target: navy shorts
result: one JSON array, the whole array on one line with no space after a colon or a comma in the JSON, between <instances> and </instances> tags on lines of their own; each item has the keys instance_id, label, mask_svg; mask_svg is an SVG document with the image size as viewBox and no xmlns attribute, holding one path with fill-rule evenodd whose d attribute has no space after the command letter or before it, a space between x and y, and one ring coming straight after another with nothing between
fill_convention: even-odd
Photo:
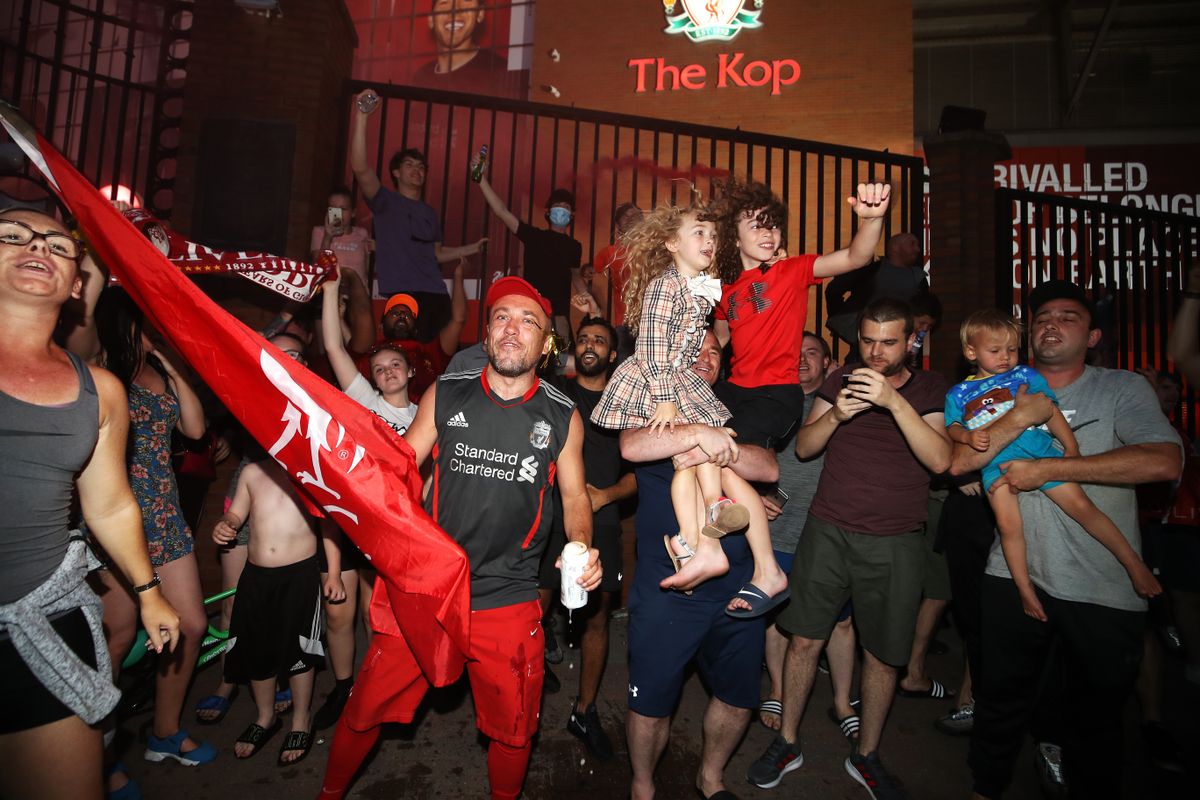
<instances>
[{"instance_id":1,"label":"navy shorts","mask_svg":"<svg viewBox=\"0 0 1200 800\"><path fill-rule=\"evenodd\" d=\"M726 601L697 600L653 587L635 586L630 600L628 635L629 670L628 703L631 711L647 717L669 717L676 710L690 663L694 658L702 678L715 697L730 706L752 709L759 706L765 627L764 620L738 620L725 614Z\"/></svg>"}]
</instances>

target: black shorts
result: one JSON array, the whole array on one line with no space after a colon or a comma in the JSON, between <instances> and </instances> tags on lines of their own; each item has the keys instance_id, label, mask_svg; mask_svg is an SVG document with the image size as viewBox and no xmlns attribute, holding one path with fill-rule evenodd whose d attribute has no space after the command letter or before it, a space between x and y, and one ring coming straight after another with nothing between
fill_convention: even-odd
<instances>
[{"instance_id":1,"label":"black shorts","mask_svg":"<svg viewBox=\"0 0 1200 800\"><path fill-rule=\"evenodd\" d=\"M735 619L725 613L726 601L700 601L652 587L636 586L630 598L628 634L628 659L629 673L627 695L629 710L646 717L669 717L676 709L690 664L694 659L703 679L715 697L732 707L752 709L759 705L765 630L763 618L749 620Z\"/></svg>"},{"instance_id":2,"label":"black shorts","mask_svg":"<svg viewBox=\"0 0 1200 800\"><path fill-rule=\"evenodd\" d=\"M10 637L0 640L0 735L28 730L71 717L74 713L43 686L18 653ZM85 664L94 669L97 663L92 634L83 611L77 608L51 620L51 626L67 645Z\"/></svg>"},{"instance_id":3,"label":"black shorts","mask_svg":"<svg viewBox=\"0 0 1200 800\"><path fill-rule=\"evenodd\" d=\"M742 387L727 381L717 383L714 390L718 398L725 404L732 416L725 426L737 432L736 442L740 445L748 444L771 448L785 440L804 409L804 394L801 385L773 385L750 388Z\"/></svg>"},{"instance_id":4,"label":"black shorts","mask_svg":"<svg viewBox=\"0 0 1200 800\"><path fill-rule=\"evenodd\" d=\"M269 568L247 563L239 580L230 626L229 647L226 652L224 672L226 681L232 683L272 679L278 676L298 673L324 664L324 651L320 640L323 632L320 577L317 560L314 556L291 565Z\"/></svg>"},{"instance_id":5,"label":"black shorts","mask_svg":"<svg viewBox=\"0 0 1200 800\"><path fill-rule=\"evenodd\" d=\"M596 591L617 592L621 590L622 574L622 552L620 540L621 531L619 526L603 525L593 528L592 546L599 550L599 558L603 572L600 585ZM561 585L560 571L554 565L566 544L565 532L558 530L552 530L548 544L543 556L539 572L539 589L559 589Z\"/></svg>"},{"instance_id":6,"label":"black shorts","mask_svg":"<svg viewBox=\"0 0 1200 800\"><path fill-rule=\"evenodd\" d=\"M339 533L338 540L338 545L341 557L340 571L370 569L370 563L348 536L343 533ZM320 573L328 573L328 566L323 542L318 542L317 555Z\"/></svg>"}]
</instances>

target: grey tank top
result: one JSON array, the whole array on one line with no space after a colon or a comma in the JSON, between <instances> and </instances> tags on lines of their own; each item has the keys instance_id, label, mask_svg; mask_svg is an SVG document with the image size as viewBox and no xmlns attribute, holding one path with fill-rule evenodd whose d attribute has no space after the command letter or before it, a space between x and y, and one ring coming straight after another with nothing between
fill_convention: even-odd
<instances>
[{"instance_id":1,"label":"grey tank top","mask_svg":"<svg viewBox=\"0 0 1200 800\"><path fill-rule=\"evenodd\" d=\"M78 376L79 390L76 400L61 406L38 406L0 393L0 509L5 509L0 519L0 605L15 602L43 583L61 563L68 546L70 513L75 479L94 450L98 436L98 397L93 379L85 364L73 354L68 354Z\"/></svg>"}]
</instances>

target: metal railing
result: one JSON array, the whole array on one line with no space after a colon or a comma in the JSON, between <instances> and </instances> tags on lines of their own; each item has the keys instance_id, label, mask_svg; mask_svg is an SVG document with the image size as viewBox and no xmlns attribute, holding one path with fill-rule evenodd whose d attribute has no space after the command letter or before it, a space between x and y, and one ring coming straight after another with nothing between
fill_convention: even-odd
<instances>
[{"instance_id":1,"label":"metal railing","mask_svg":"<svg viewBox=\"0 0 1200 800\"><path fill-rule=\"evenodd\" d=\"M1011 265L1012 271L1000 269L997 290L998 305L1026 319L1029 294L1039 283L1058 278L1079 284L1096 305L1103 336L1093 356L1101 365L1132 370L1150 368L1175 374L1167 353L1168 332L1189 269L1200 261L1200 218L1132 207L1010 189L997 189L996 218L996 264ZM1195 394L1190 388L1181 409L1188 432L1196 433Z\"/></svg>"},{"instance_id":2,"label":"metal railing","mask_svg":"<svg viewBox=\"0 0 1200 800\"><path fill-rule=\"evenodd\" d=\"M168 219L173 203L173 160L178 141L192 4L184 0L19 0L0 14L0 95L16 107L98 187L125 187L138 194L156 215Z\"/></svg>"},{"instance_id":3,"label":"metal railing","mask_svg":"<svg viewBox=\"0 0 1200 800\"><path fill-rule=\"evenodd\" d=\"M873 179L893 184L893 207L885 223L885 235L924 228L922 161L915 157L723 128L555 105L347 81L344 117L349 120L353 93L373 87L384 99L369 129L368 148L386 185L388 158L403 147L417 147L427 155L429 166L424 199L440 214L447 245L489 236L491 245L479 270L482 294L494 276L519 264L518 243L491 214L481 194L469 187L467 161L485 143L489 148L489 180L513 214L535 226L543 225L543 202L555 186L570 189L576 194L576 215L572 230L588 262L614 238L613 211L625 201L647 208L663 203L687 203L688 189L682 179L693 181L704 196L711 196L714 181L733 173L766 182L791 209L786 237L789 252L826 252L848 246L858 223L845 200L857 183ZM809 306L809 329L823 331L823 295L815 290Z\"/></svg>"}]
</instances>

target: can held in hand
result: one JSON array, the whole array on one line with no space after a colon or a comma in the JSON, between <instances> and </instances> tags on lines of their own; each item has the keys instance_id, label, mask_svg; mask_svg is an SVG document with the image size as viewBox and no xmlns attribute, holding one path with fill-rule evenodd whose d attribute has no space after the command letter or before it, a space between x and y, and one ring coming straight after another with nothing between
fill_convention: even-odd
<instances>
[{"instance_id":1,"label":"can held in hand","mask_svg":"<svg viewBox=\"0 0 1200 800\"><path fill-rule=\"evenodd\" d=\"M359 97L357 101L357 106L360 112L364 114L369 114L373 112L380 102L380 97L373 92Z\"/></svg>"},{"instance_id":2,"label":"can held in hand","mask_svg":"<svg viewBox=\"0 0 1200 800\"><path fill-rule=\"evenodd\" d=\"M568 542L561 555L561 602L564 608L571 610L585 606L588 601L588 592L577 582L587 567L589 559L589 552L587 546L580 542Z\"/></svg>"}]
</instances>

